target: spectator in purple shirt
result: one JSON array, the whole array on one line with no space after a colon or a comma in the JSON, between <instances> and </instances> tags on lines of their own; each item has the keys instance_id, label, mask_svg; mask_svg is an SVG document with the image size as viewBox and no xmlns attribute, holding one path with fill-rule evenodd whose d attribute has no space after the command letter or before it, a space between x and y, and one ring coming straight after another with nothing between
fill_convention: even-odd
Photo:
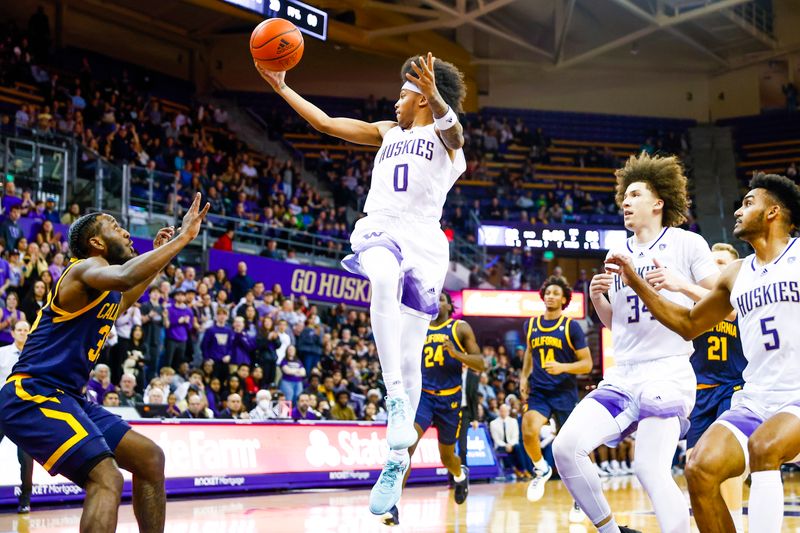
<instances>
[{"instance_id":1,"label":"spectator in purple shirt","mask_svg":"<svg viewBox=\"0 0 800 533\"><path fill-rule=\"evenodd\" d=\"M301 393L303 389L303 382L306 375L306 371L302 362L298 359L296 349L294 345L290 345L287 349L285 357L280 365L281 370L283 375L280 384L280 390L285 394L287 401L294 402Z\"/></svg>"},{"instance_id":2,"label":"spectator in purple shirt","mask_svg":"<svg viewBox=\"0 0 800 533\"><path fill-rule=\"evenodd\" d=\"M166 332L166 342L164 362L161 366L172 366L176 369L185 359L186 351L190 333L193 328L194 314L192 310L186 305L185 298L185 291L179 289L173 292L174 303L169 307L167 315Z\"/></svg>"},{"instance_id":3,"label":"spectator in purple shirt","mask_svg":"<svg viewBox=\"0 0 800 533\"><path fill-rule=\"evenodd\" d=\"M7 249L11 250L17 248L18 241L23 237L22 230L18 224L18 221L21 215L19 204L17 204L5 209L5 197L3 197L4 212L7 216L6 220L0 224L0 236L4 241Z\"/></svg>"},{"instance_id":4,"label":"spectator in purple shirt","mask_svg":"<svg viewBox=\"0 0 800 533\"><path fill-rule=\"evenodd\" d=\"M7 289L11 284L11 268L9 262L3 257L4 247L1 241L0 243L0 296L5 295Z\"/></svg>"},{"instance_id":5,"label":"spectator in purple shirt","mask_svg":"<svg viewBox=\"0 0 800 533\"><path fill-rule=\"evenodd\" d=\"M253 353L255 349L255 338L249 335L245 329L245 322L243 317L236 317L233 322L233 335L231 343L231 357L229 363L229 369L231 373L235 372L241 364L251 365Z\"/></svg>"},{"instance_id":6,"label":"spectator in purple shirt","mask_svg":"<svg viewBox=\"0 0 800 533\"><path fill-rule=\"evenodd\" d=\"M296 404L292 410L291 417L295 420L318 420L317 416L310 407L310 400L308 394L300 394L297 398Z\"/></svg>"},{"instance_id":7,"label":"spectator in purple shirt","mask_svg":"<svg viewBox=\"0 0 800 533\"><path fill-rule=\"evenodd\" d=\"M23 199L16 195L15 186L14 182L8 181L5 186L5 194L2 199L2 207L4 213L8 213L11 208L15 206L21 206Z\"/></svg>"},{"instance_id":8,"label":"spectator in purple shirt","mask_svg":"<svg viewBox=\"0 0 800 533\"><path fill-rule=\"evenodd\" d=\"M14 340L12 333L16 322L22 320L26 320L26 315L17 309L18 301L18 295L14 292L10 292L6 298L6 305L4 309L0 309L0 346L10 345Z\"/></svg>"},{"instance_id":9,"label":"spectator in purple shirt","mask_svg":"<svg viewBox=\"0 0 800 533\"><path fill-rule=\"evenodd\" d=\"M216 362L214 366L216 373L224 372L224 368L231 360L231 345L233 338L233 329L227 325L229 313L227 309L223 307L218 307L216 313L215 323L207 329L204 333L201 345L201 350L204 358L212 359Z\"/></svg>"},{"instance_id":10,"label":"spectator in purple shirt","mask_svg":"<svg viewBox=\"0 0 800 533\"><path fill-rule=\"evenodd\" d=\"M104 364L99 364L95 367L93 376L89 381L87 385L87 396L89 401L98 405L102 405L105 396L108 392L117 390L110 379L110 368Z\"/></svg>"}]
</instances>

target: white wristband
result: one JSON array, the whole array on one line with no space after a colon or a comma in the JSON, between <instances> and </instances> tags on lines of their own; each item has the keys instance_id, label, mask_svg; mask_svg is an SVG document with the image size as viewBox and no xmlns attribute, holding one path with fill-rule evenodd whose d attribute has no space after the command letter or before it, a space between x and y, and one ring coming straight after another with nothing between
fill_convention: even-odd
<instances>
[{"instance_id":1,"label":"white wristband","mask_svg":"<svg viewBox=\"0 0 800 533\"><path fill-rule=\"evenodd\" d=\"M455 126L459 121L456 113L449 106L447 113L443 116L439 118L434 117L434 121L437 128L441 131L447 130Z\"/></svg>"}]
</instances>

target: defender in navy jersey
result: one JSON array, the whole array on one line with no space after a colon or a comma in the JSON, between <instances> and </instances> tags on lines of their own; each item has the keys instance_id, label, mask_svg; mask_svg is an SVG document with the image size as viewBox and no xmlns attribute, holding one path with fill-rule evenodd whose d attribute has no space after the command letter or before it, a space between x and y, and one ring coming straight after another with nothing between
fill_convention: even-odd
<instances>
[{"instance_id":1,"label":"defender in navy jersey","mask_svg":"<svg viewBox=\"0 0 800 533\"><path fill-rule=\"evenodd\" d=\"M163 452L155 443L131 430L127 423L100 407L87 402L82 393L116 318L136 302L152 280L199 232L200 225L210 206L200 210L199 192L184 219L180 234L173 240L174 228L164 228L157 234L152 251L136 258L129 235L109 214L94 213L81 217L70 227L69 240L73 261L65 270L37 317L18 361L0 393L0 430L53 475L60 474L86 489L86 495L81 523L81 531L115 531L123 480L116 464L133 473L133 504L140 531L163 531L165 507Z\"/></svg>"},{"instance_id":2,"label":"defender in navy jersey","mask_svg":"<svg viewBox=\"0 0 800 533\"><path fill-rule=\"evenodd\" d=\"M590 373L593 364L584 333L579 324L562 314L571 301L572 291L563 279L554 276L547 279L539 290L545 305L545 314L525 321L526 345L520 386L522 399L528 403L522 422L522 433L525 449L534 464L534 476L529 485L526 496L530 502L538 501L543 497L546 481L552 476L552 469L542 455L540 444L540 433L543 426L554 416L559 430L578 403L576 375Z\"/></svg>"},{"instance_id":3,"label":"defender in navy jersey","mask_svg":"<svg viewBox=\"0 0 800 533\"><path fill-rule=\"evenodd\" d=\"M455 452L455 445L461 431L467 431L462 425L463 385L467 368L479 373L485 371L485 363L471 326L465 320L452 320L453 308L451 296L443 291L439 298L439 315L430 323L422 355L422 392L415 420L415 426L418 436L417 442L408 450L412 457L422 435L432 425L437 428L440 454L442 462L454 479L454 496L457 504L462 504L467 497L469 485L469 471ZM384 518L385 525L399 525L399 517L395 505ZM405 475L406 481L411 469Z\"/></svg>"},{"instance_id":4,"label":"defender in navy jersey","mask_svg":"<svg viewBox=\"0 0 800 533\"><path fill-rule=\"evenodd\" d=\"M712 290L691 309L682 308L667 301L648 285L636 279L634 267L629 258L618 256L608 259L621 269L621 273L657 320L687 339L699 336L736 310L742 343L748 362L743 374L745 385L732 396L731 407L701 437L687 464L686 475L696 523L701 532L734 531L735 527L721 494L720 487L725 480L741 475L749 465L752 480L748 509L750 531L781 531L784 503L780 466L800 455L800 344L796 332L800 310L800 246L792 235L800 226L800 188L787 177L757 173L750 183L750 190L735 213L734 235L752 246L756 253L728 265Z\"/></svg>"}]
</instances>

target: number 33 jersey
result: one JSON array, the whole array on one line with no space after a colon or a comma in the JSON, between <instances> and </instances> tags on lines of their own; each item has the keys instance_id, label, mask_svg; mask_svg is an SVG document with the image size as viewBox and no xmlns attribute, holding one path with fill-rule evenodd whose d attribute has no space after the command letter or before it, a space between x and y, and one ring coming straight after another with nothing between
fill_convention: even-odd
<instances>
[{"instance_id":1,"label":"number 33 jersey","mask_svg":"<svg viewBox=\"0 0 800 533\"><path fill-rule=\"evenodd\" d=\"M800 246L797 239L792 239L778 257L769 264L759 265L753 254L743 260L732 290L730 301L737 314L744 351L749 363L743 373L746 391L764 393L781 396L783 392L800 390L800 343L797 330L800 324Z\"/></svg>"},{"instance_id":2,"label":"number 33 jersey","mask_svg":"<svg viewBox=\"0 0 800 533\"><path fill-rule=\"evenodd\" d=\"M121 294L115 291L102 292L82 309L72 312L65 311L56 304L60 286L73 266L81 261L75 261L66 268L35 320L19 359L11 374L28 375L73 395L80 396L99 355L119 313Z\"/></svg>"},{"instance_id":3,"label":"number 33 jersey","mask_svg":"<svg viewBox=\"0 0 800 533\"><path fill-rule=\"evenodd\" d=\"M466 161L462 148L456 151L454 160L451 159L445 146L435 131L435 124L422 127L413 127L406 130L397 126L386 132L381 146L375 157L370 186L364 209L365 213L386 212L407 214L440 220L447 194L460 175L466 170Z\"/></svg>"},{"instance_id":4,"label":"number 33 jersey","mask_svg":"<svg viewBox=\"0 0 800 533\"><path fill-rule=\"evenodd\" d=\"M612 306L612 339L616 362L647 361L669 356L684 355L689 356L693 351L693 345L655 319L635 292L621 281L620 276L615 274L608 295ZM680 276L695 284L711 276L718 276L719 272L707 243L700 235L677 228L664 228L654 241L639 245L631 236L622 247L610 251L609 255L616 253L630 256L638 275L644 278L649 271L656 269L654 259L668 269L672 269ZM659 294L671 301L688 308L693 305L692 300L680 293L663 290Z\"/></svg>"}]
</instances>

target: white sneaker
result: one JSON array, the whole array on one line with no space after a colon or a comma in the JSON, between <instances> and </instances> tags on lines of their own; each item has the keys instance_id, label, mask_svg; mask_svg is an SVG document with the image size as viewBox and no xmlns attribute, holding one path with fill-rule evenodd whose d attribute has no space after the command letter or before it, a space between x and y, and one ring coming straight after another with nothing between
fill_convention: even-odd
<instances>
[{"instance_id":1,"label":"white sneaker","mask_svg":"<svg viewBox=\"0 0 800 533\"><path fill-rule=\"evenodd\" d=\"M599 476L602 478L603 477L608 477L607 473L597 464L595 463L593 463Z\"/></svg>"},{"instance_id":2,"label":"white sneaker","mask_svg":"<svg viewBox=\"0 0 800 533\"><path fill-rule=\"evenodd\" d=\"M414 427L414 415L411 411L411 405L408 395L404 394L399 396L386 398L386 404L388 413L387 430L386 437L387 443L392 450L401 450L406 449L416 443L418 435Z\"/></svg>"},{"instance_id":3,"label":"white sneaker","mask_svg":"<svg viewBox=\"0 0 800 533\"><path fill-rule=\"evenodd\" d=\"M586 519L586 515L579 506L577 502L573 502L573 506L570 510L569 515L569 523L582 523Z\"/></svg>"},{"instance_id":4,"label":"white sneaker","mask_svg":"<svg viewBox=\"0 0 800 533\"><path fill-rule=\"evenodd\" d=\"M599 474L601 478L604 478L611 477L611 474L608 466L602 467L604 466L598 466Z\"/></svg>"},{"instance_id":5,"label":"white sneaker","mask_svg":"<svg viewBox=\"0 0 800 533\"><path fill-rule=\"evenodd\" d=\"M528 501L533 502L539 501L543 497L545 490L545 485L552 475L552 467L548 466L547 470L543 472L537 469L534 470L534 477L530 482L527 491L527 497Z\"/></svg>"}]
</instances>

